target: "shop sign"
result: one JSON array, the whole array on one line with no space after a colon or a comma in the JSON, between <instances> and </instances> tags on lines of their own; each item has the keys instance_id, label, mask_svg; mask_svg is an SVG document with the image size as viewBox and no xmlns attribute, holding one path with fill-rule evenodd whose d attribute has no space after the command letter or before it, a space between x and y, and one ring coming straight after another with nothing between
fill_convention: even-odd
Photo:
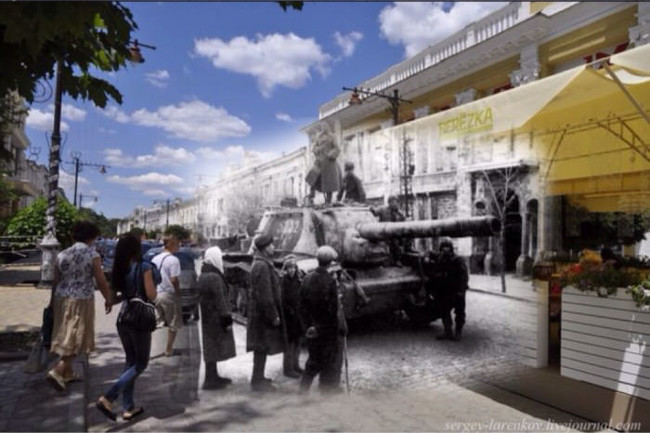
<instances>
[{"instance_id":1,"label":"shop sign","mask_svg":"<svg viewBox=\"0 0 650 433\"><path fill-rule=\"evenodd\" d=\"M442 121L438 124L441 139L449 139L458 138L468 134L492 130L494 125L492 109L488 106L487 108L470 111L464 111L449 119Z\"/></svg>"}]
</instances>

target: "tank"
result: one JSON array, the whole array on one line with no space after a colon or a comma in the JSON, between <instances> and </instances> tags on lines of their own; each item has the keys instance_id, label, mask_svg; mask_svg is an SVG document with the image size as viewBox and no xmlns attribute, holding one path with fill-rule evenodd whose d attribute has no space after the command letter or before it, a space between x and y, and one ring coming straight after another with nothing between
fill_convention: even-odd
<instances>
[{"instance_id":1,"label":"tank","mask_svg":"<svg viewBox=\"0 0 650 433\"><path fill-rule=\"evenodd\" d=\"M279 270L285 257L290 254L295 256L301 271L308 272L318 266L315 257L317 248L322 245L331 245L339 254L338 262L334 269L342 288L342 302L346 317L350 319L402 310L412 315L416 313L413 307L413 296L422 289L424 282L419 264L420 254L416 252L407 252L401 255L401 267L394 264L389 251L389 242L395 240L446 236L450 237L491 236L499 231L499 221L491 216L479 217L398 222L379 222L369 207L332 207L321 208L302 207L269 209L264 213L256 233L272 234L276 250L274 262ZM239 315L245 317L248 294L248 274L252 261L252 253L248 252L224 253L224 260L226 279L231 286L231 299Z\"/></svg>"}]
</instances>

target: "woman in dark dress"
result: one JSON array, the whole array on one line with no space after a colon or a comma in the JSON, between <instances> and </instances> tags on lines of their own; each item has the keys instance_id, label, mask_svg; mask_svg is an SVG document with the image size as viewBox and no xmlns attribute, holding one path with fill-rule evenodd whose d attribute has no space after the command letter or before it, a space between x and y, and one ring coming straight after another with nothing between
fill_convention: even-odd
<instances>
[{"instance_id":1,"label":"woman in dark dress","mask_svg":"<svg viewBox=\"0 0 650 433\"><path fill-rule=\"evenodd\" d=\"M223 273L222 253L219 247L212 247L205 251L205 257L199 280L200 300L202 323L203 354L206 370L205 381L202 389L220 389L231 383L231 379L219 376L216 363L235 357L236 351L232 325L231 308L227 297L228 288Z\"/></svg>"},{"instance_id":2,"label":"woman in dark dress","mask_svg":"<svg viewBox=\"0 0 650 433\"><path fill-rule=\"evenodd\" d=\"M303 371L299 366L300 344L300 339L302 335L302 326L298 311L301 282L296 262L294 256L288 256L285 260L283 265L282 288L282 306L285 319L287 335L287 347L284 353L283 363L284 373L286 377L299 378Z\"/></svg>"}]
</instances>

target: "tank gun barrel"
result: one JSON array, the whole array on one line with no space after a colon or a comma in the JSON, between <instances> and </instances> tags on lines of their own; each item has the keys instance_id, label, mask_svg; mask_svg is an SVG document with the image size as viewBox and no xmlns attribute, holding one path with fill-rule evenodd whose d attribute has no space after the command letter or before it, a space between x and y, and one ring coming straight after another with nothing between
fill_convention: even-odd
<instances>
[{"instance_id":1,"label":"tank gun barrel","mask_svg":"<svg viewBox=\"0 0 650 433\"><path fill-rule=\"evenodd\" d=\"M384 222L362 223L356 227L361 237L373 241L398 238L412 238L435 237L445 236L452 237L485 236L491 236L497 233L500 229L500 222L496 217L490 216L480 216L482 217L454 218L438 220L429 220L394 222Z\"/></svg>"}]
</instances>

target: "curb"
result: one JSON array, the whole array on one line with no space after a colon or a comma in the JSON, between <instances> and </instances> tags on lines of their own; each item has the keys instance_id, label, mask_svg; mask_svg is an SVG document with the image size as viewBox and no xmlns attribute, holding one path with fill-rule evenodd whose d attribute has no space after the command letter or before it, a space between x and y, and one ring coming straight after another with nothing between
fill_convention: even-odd
<instances>
[{"instance_id":1,"label":"curb","mask_svg":"<svg viewBox=\"0 0 650 433\"><path fill-rule=\"evenodd\" d=\"M522 298L506 293L497 292L483 289L471 288L471 286L468 290L486 294L490 294L490 295L503 297L519 301L521 302L532 303L532 304L536 303L534 300Z\"/></svg>"},{"instance_id":2,"label":"curb","mask_svg":"<svg viewBox=\"0 0 650 433\"><path fill-rule=\"evenodd\" d=\"M24 360L28 359L31 352L23 351L19 351L21 352L0 352L0 362L6 362Z\"/></svg>"}]
</instances>

